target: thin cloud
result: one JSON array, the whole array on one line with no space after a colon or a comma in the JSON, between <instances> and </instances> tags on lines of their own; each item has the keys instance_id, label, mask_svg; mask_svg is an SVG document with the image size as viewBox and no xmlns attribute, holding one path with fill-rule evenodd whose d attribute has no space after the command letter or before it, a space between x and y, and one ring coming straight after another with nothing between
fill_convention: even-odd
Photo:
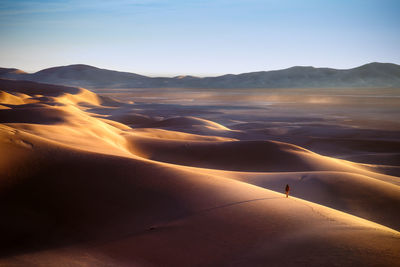
<instances>
[{"instance_id":1,"label":"thin cloud","mask_svg":"<svg viewBox=\"0 0 400 267\"><path fill-rule=\"evenodd\" d=\"M63 12L80 11L100 10L106 11L110 9L137 8L143 8L166 7L168 2L164 1L154 1L132 0L121 0L117 1L66 1L58 2L36 1L2 1L0 4L0 15L3 16L29 15L57 13Z\"/></svg>"}]
</instances>

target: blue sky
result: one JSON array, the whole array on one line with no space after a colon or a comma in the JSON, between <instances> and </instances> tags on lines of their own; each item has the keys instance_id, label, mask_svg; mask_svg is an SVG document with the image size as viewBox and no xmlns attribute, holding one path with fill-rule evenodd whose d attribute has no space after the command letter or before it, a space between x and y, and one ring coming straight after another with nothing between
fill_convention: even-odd
<instances>
[{"instance_id":1,"label":"blue sky","mask_svg":"<svg viewBox=\"0 0 400 267\"><path fill-rule=\"evenodd\" d=\"M350 68L374 61L400 63L400 1L394 0L232 0L147 0L82 1L77 0L55 1L0 0L0 66L19 68L30 72L54 66L82 63L104 68L133 72L148 75L176 75L181 74L210 75L279 69L300 65L320 67Z\"/></svg>"}]
</instances>

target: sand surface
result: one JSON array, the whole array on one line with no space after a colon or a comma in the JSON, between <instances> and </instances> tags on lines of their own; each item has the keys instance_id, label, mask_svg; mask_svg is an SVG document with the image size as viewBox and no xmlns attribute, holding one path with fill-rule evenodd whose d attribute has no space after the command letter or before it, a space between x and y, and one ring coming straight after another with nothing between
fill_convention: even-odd
<instances>
[{"instance_id":1,"label":"sand surface","mask_svg":"<svg viewBox=\"0 0 400 267\"><path fill-rule=\"evenodd\" d=\"M87 89L0 79L0 266L400 266L400 149L399 98L396 90L343 91L287 90L262 90L236 91L165 89L130 89L114 91L104 89L92 92ZM291 184L290 198L284 197L285 184Z\"/></svg>"}]
</instances>

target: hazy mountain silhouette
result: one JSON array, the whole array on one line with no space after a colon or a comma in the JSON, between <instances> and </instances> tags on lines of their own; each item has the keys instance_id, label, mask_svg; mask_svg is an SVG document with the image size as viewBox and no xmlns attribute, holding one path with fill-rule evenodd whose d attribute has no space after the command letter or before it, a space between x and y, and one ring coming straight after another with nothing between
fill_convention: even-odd
<instances>
[{"instance_id":1,"label":"hazy mountain silhouette","mask_svg":"<svg viewBox=\"0 0 400 267\"><path fill-rule=\"evenodd\" d=\"M8 75L21 74L28 74L23 71L18 69L12 68L0 68L0 76L4 75L4 76Z\"/></svg>"},{"instance_id":2,"label":"hazy mountain silhouette","mask_svg":"<svg viewBox=\"0 0 400 267\"><path fill-rule=\"evenodd\" d=\"M253 72L240 74L236 75L230 74L214 77L210 77L178 76L170 78L166 77L149 77L132 73L115 71L97 68L92 66L80 64L50 68L39 71L35 73L29 74L17 69L0 68L0 77L10 79L35 81L49 83L92 88L146 88L169 87L206 88L308 88L313 87L324 88L347 87L357 88L370 87L400 87L400 65L388 63L371 63L356 68L341 70L329 68L319 68L299 66L281 70Z\"/></svg>"}]
</instances>

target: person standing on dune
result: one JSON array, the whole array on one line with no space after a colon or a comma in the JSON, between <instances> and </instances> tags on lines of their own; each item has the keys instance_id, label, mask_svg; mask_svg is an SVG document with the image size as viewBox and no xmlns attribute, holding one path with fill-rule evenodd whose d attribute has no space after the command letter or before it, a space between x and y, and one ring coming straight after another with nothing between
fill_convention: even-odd
<instances>
[{"instance_id":1,"label":"person standing on dune","mask_svg":"<svg viewBox=\"0 0 400 267\"><path fill-rule=\"evenodd\" d=\"M291 187L287 184L285 188L286 196L287 199L289 194L290 188Z\"/></svg>"}]
</instances>

